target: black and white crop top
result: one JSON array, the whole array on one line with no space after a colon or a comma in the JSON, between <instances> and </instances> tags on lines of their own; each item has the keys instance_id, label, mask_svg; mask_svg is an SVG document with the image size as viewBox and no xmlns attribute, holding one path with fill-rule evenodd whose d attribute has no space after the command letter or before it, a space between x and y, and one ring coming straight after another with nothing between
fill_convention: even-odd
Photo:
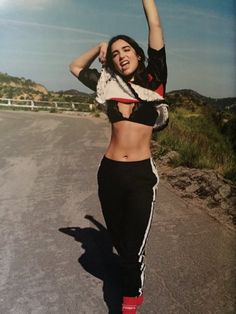
<instances>
[{"instance_id":1,"label":"black and white crop top","mask_svg":"<svg viewBox=\"0 0 236 314\"><path fill-rule=\"evenodd\" d=\"M106 112L109 119L111 123L125 120L142 124L150 126L154 126L156 120L158 116L156 109L152 102L142 101L136 101L133 107L132 112L128 118L124 117L119 110L117 100L108 100L106 104ZM160 95L164 97L167 78L167 71L166 58L165 47L161 48L160 50L156 50L150 47L148 49L147 81L148 80L146 89L147 88L156 92ZM100 77L100 74L97 69L84 68L79 74L78 78L84 85L93 90L96 91L97 83Z\"/></svg>"}]
</instances>

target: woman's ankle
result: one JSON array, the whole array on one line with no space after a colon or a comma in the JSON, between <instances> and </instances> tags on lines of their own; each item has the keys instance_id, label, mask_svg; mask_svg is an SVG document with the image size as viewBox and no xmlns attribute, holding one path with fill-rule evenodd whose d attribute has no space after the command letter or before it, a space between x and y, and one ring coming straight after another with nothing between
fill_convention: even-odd
<instances>
[{"instance_id":1,"label":"woman's ankle","mask_svg":"<svg viewBox=\"0 0 236 314\"><path fill-rule=\"evenodd\" d=\"M123 299L123 304L131 305L135 305L137 306L142 304L144 300L144 297L142 293L140 296L131 297L129 296L124 296Z\"/></svg>"}]
</instances>

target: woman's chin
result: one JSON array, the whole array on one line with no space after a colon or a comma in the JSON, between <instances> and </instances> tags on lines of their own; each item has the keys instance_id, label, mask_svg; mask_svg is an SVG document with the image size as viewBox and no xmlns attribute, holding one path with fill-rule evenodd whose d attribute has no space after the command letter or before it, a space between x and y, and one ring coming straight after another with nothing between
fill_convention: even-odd
<instances>
[{"instance_id":1,"label":"woman's chin","mask_svg":"<svg viewBox=\"0 0 236 314\"><path fill-rule=\"evenodd\" d=\"M121 74L120 75L126 80L131 80L133 78L134 74L134 72L128 71L123 71L119 73Z\"/></svg>"}]
</instances>

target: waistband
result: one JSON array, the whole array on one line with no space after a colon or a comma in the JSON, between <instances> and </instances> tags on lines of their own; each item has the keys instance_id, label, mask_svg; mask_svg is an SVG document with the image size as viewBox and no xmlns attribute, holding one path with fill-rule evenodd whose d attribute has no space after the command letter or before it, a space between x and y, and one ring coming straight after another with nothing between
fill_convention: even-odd
<instances>
[{"instance_id":1,"label":"waistband","mask_svg":"<svg viewBox=\"0 0 236 314\"><path fill-rule=\"evenodd\" d=\"M119 165L125 167L139 165L146 165L144 164L150 165L152 158L148 158L143 160L137 161L121 161L113 160L104 156L103 157L101 163L103 163L113 165Z\"/></svg>"}]
</instances>

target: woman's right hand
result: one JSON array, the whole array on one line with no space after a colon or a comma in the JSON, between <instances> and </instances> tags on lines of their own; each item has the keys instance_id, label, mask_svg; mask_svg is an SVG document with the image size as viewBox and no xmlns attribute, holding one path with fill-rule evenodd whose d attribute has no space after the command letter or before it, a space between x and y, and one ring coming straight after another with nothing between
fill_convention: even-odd
<instances>
[{"instance_id":1,"label":"woman's right hand","mask_svg":"<svg viewBox=\"0 0 236 314\"><path fill-rule=\"evenodd\" d=\"M91 48L87 51L78 57L79 58L74 59L70 65L70 70L73 75L77 77L78 77L82 69L90 67L90 66L94 60L98 57L100 62L103 64L105 63L108 44L106 42L102 42Z\"/></svg>"},{"instance_id":2,"label":"woman's right hand","mask_svg":"<svg viewBox=\"0 0 236 314\"><path fill-rule=\"evenodd\" d=\"M100 51L99 49L99 54L98 59L99 57L99 62L103 65L105 63L106 59L107 48L108 46L107 42L101 42L99 45Z\"/></svg>"}]
</instances>

